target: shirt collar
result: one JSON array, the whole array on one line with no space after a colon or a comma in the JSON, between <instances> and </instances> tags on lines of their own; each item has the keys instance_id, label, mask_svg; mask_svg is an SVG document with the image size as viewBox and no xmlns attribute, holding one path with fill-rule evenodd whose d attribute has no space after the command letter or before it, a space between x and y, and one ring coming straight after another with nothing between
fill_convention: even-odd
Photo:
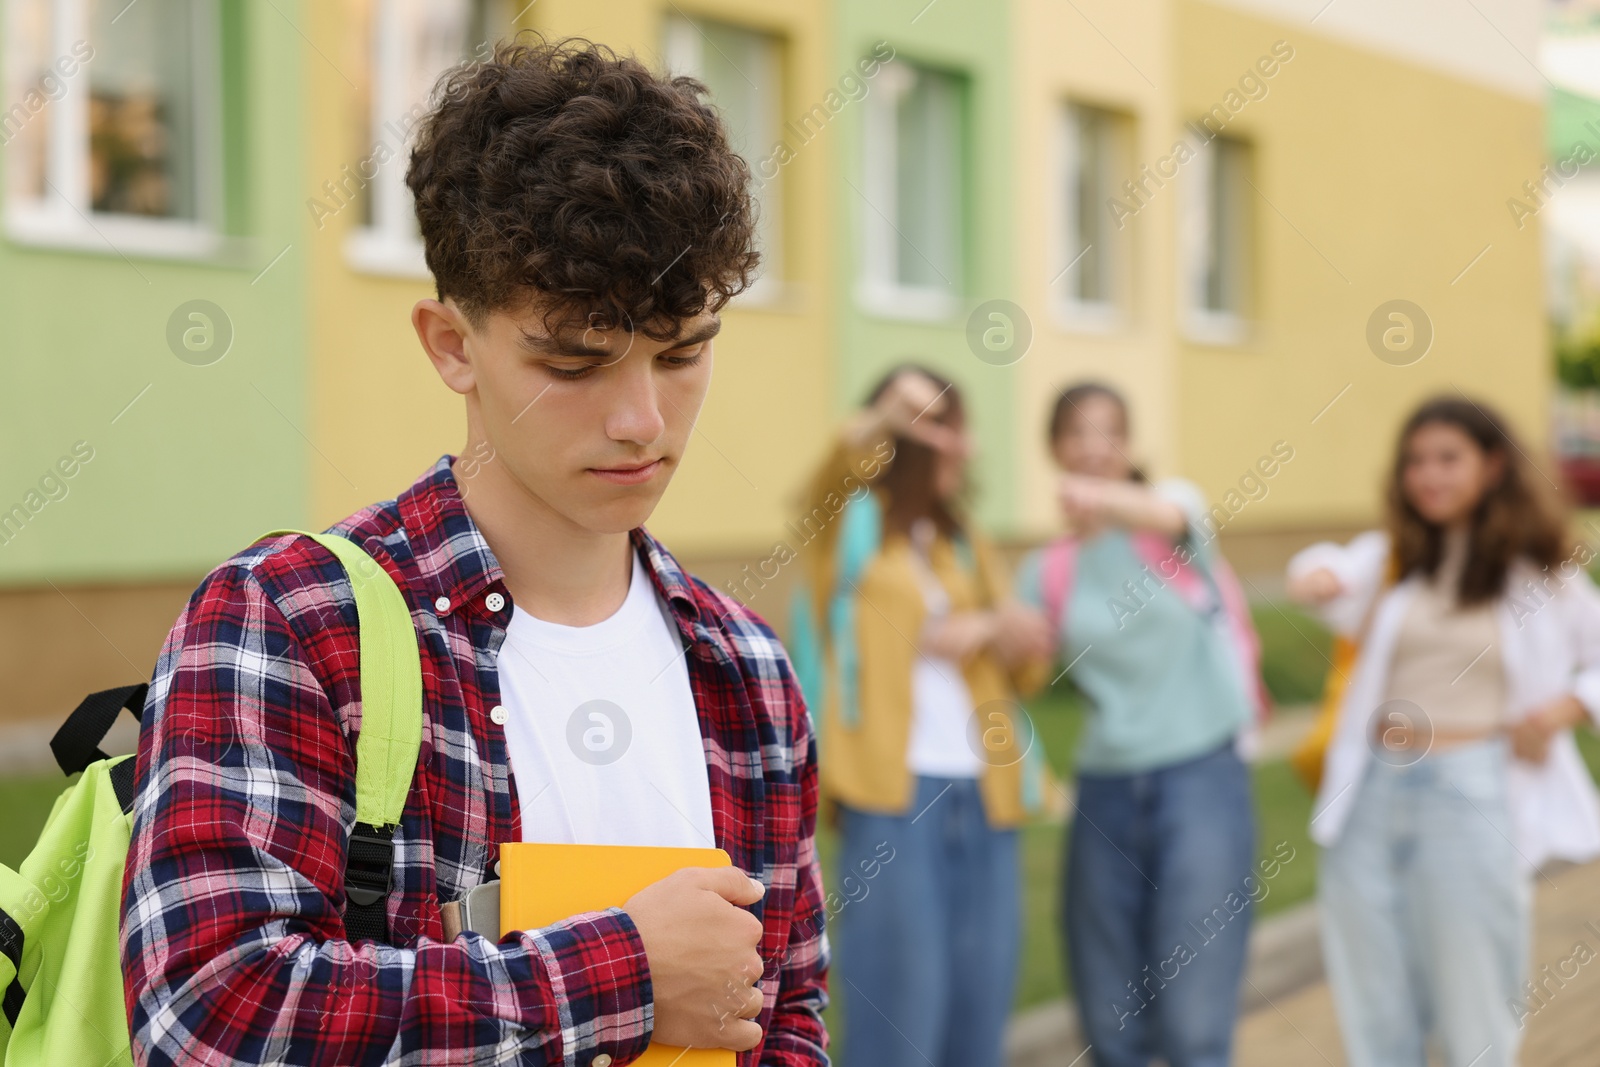
<instances>
[{"instance_id":1,"label":"shirt collar","mask_svg":"<svg viewBox=\"0 0 1600 1067\"><path fill-rule=\"evenodd\" d=\"M493 590L505 595L503 573L488 543L466 509L451 467L455 457L445 454L419 480L397 498L397 505L415 560L423 576L425 594L434 600L439 615L447 615ZM630 543L646 562L652 581L672 611L682 634L693 640L700 613L692 582L669 551L641 526L630 531Z\"/></svg>"}]
</instances>

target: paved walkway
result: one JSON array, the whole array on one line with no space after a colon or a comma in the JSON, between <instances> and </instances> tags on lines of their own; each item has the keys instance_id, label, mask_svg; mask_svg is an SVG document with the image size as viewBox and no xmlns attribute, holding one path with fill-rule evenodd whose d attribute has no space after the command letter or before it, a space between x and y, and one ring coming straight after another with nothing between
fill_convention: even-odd
<instances>
[{"instance_id":1,"label":"paved walkway","mask_svg":"<svg viewBox=\"0 0 1600 1067\"><path fill-rule=\"evenodd\" d=\"M1589 1067L1600 1062L1600 866L1599 862L1537 878L1534 949L1530 972L1537 984L1548 965L1551 976L1573 975L1560 985L1561 978L1545 978L1546 1003L1528 1016L1520 1067ZM1277 999L1242 1020L1237 1037L1236 1067L1280 1067L1284 1064L1346 1067L1328 988L1322 981Z\"/></svg>"}]
</instances>

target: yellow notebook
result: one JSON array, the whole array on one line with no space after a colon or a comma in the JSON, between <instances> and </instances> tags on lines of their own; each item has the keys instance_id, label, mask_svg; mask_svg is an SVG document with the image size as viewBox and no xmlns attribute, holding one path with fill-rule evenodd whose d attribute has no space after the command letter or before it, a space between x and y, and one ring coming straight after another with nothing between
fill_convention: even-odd
<instances>
[{"instance_id":1,"label":"yellow notebook","mask_svg":"<svg viewBox=\"0 0 1600 1067\"><path fill-rule=\"evenodd\" d=\"M500 846L500 911L501 937L514 930L539 929L579 913L623 906L634 893L684 867L731 867L731 858L722 849L637 847L593 845L565 845L513 842ZM652 1043L642 1057L632 1062L640 1067L734 1067L737 1053L723 1049L689 1049Z\"/></svg>"}]
</instances>

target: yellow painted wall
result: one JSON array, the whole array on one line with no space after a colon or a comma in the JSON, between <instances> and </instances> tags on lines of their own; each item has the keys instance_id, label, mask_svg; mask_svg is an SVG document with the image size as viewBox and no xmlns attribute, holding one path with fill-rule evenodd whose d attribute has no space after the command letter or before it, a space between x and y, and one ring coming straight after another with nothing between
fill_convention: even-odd
<instances>
[{"instance_id":1,"label":"yellow painted wall","mask_svg":"<svg viewBox=\"0 0 1600 1067\"><path fill-rule=\"evenodd\" d=\"M1334 41L1309 29L1194 0L1086 1L1073 5L1017 0L1015 24L1017 125L1017 296L1036 330L1033 349L1013 370L1019 395L1020 508L1026 531L1042 536L1057 526L1041 429L1055 393L1068 380L1098 376L1126 390L1134 409L1134 458L1153 474L1192 477L1215 503L1280 439L1296 452L1227 526L1231 532L1366 522L1377 517L1377 490L1400 420L1424 396L1457 390L1494 401L1540 454L1549 386L1538 226L1516 230L1505 204L1543 165L1541 105L1371 48ZM1130 313L1124 327L1101 333L1064 327L1047 286L1058 267L1060 110L1069 98L1123 111L1135 119L1132 169L1168 153L1187 121L1207 112L1277 40L1288 40L1296 54L1230 122L1226 130L1255 144L1253 315L1248 340L1233 346L1198 345L1184 337L1178 312L1180 188L1169 182L1128 223L1133 253ZM1428 311L1436 334L1429 354L1410 367L1382 363L1366 345L1366 321L1380 303L1409 298Z\"/></svg>"},{"instance_id":2,"label":"yellow painted wall","mask_svg":"<svg viewBox=\"0 0 1600 1067\"><path fill-rule=\"evenodd\" d=\"M1026 531L1040 537L1059 525L1049 478L1055 473L1044 444L1045 424L1056 394L1066 384L1087 377L1108 381L1129 396L1134 422L1134 459L1157 473L1173 473L1175 442L1172 430L1177 398L1171 369L1173 196L1158 198L1131 220L1123 234L1131 258L1126 323L1110 331L1087 330L1065 322L1052 302L1050 282L1065 266L1059 245L1063 193L1057 156L1063 109L1072 100L1132 115L1134 168L1169 151L1173 124L1169 0L1082 0L1074 6L1047 0L1016 0L1014 23L1016 126L1015 166L1017 295L1010 297L1027 311L1034 329L1033 346L1011 370L1018 391L1017 454L1022 465L1020 513Z\"/></svg>"},{"instance_id":3,"label":"yellow painted wall","mask_svg":"<svg viewBox=\"0 0 1600 1067\"><path fill-rule=\"evenodd\" d=\"M346 238L359 224L359 209L354 203L316 225L308 209L311 362L309 376L311 521L320 528L370 503L394 496L443 453L458 451L465 440L462 401L439 381L410 327L409 312L416 300L434 295L431 281L380 276L353 270L344 255ZM339 179L342 166L354 167L374 151L364 91L369 75L371 43L361 28L370 0L304 4L302 21L312 52L307 58L306 197L322 196L322 182Z\"/></svg>"},{"instance_id":4,"label":"yellow painted wall","mask_svg":"<svg viewBox=\"0 0 1600 1067\"><path fill-rule=\"evenodd\" d=\"M1196 0L1175 0L1173 28L1179 120L1208 110L1277 39L1288 40L1297 54L1271 81L1269 96L1246 106L1227 127L1256 142L1256 320L1250 341L1227 349L1178 342L1179 464L1215 501L1279 438L1293 445L1296 457L1271 480L1267 498L1247 506L1234 521L1238 529L1368 521L1378 516L1378 489L1398 425L1424 396L1461 391L1499 406L1535 451L1541 451L1549 381L1538 226L1516 230L1504 203L1541 170L1543 123L1541 105L1400 60ZM1408 298L1426 310L1436 330L1432 350L1412 366L1394 366L1376 359L1365 339L1367 319L1381 303ZM1320 411L1348 385L1350 389L1319 418Z\"/></svg>"},{"instance_id":5,"label":"yellow painted wall","mask_svg":"<svg viewBox=\"0 0 1600 1067\"><path fill-rule=\"evenodd\" d=\"M784 169L785 285L774 303L738 300L725 311L712 389L684 463L649 528L684 555L758 554L770 546L792 509L792 498L820 449L817 427L829 424L832 383L831 310L823 277L829 212L827 183L832 148L824 135ZM342 252L345 233L356 221L353 207L312 232L312 423L308 434L320 455L312 460L313 521L326 522L400 490L440 453L459 449L464 435L460 401L437 380L409 326L409 309L416 299L432 294L430 282L376 277L351 270ZM784 119L802 113L828 90L825 7L821 0L746 0L740 3L639 0L543 0L524 9L521 24L551 35L583 35L656 62L663 18L672 13L715 18L777 33L786 41ZM356 93L368 43L352 30L358 5L348 2L308 5L308 36L329 61L310 61L308 194L372 148Z\"/></svg>"}]
</instances>

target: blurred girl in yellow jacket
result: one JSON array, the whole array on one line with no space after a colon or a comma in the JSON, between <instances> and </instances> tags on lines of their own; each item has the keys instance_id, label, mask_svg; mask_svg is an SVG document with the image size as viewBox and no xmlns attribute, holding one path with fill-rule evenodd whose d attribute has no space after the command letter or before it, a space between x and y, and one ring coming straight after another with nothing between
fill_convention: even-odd
<instances>
[{"instance_id":1,"label":"blurred girl in yellow jacket","mask_svg":"<svg viewBox=\"0 0 1600 1067\"><path fill-rule=\"evenodd\" d=\"M966 522L962 501L971 446L959 390L931 370L906 365L887 374L848 423L813 483L799 531L806 578L796 602L795 661L819 727L822 790L842 833L835 888L845 899L834 923L846 1004L843 1044L847 1063L885 1067L999 1067L1017 963L1020 919L1017 827L1053 793L1017 694L1046 670L1050 640L1043 618L1008 598L1009 583L997 554Z\"/></svg>"}]
</instances>

